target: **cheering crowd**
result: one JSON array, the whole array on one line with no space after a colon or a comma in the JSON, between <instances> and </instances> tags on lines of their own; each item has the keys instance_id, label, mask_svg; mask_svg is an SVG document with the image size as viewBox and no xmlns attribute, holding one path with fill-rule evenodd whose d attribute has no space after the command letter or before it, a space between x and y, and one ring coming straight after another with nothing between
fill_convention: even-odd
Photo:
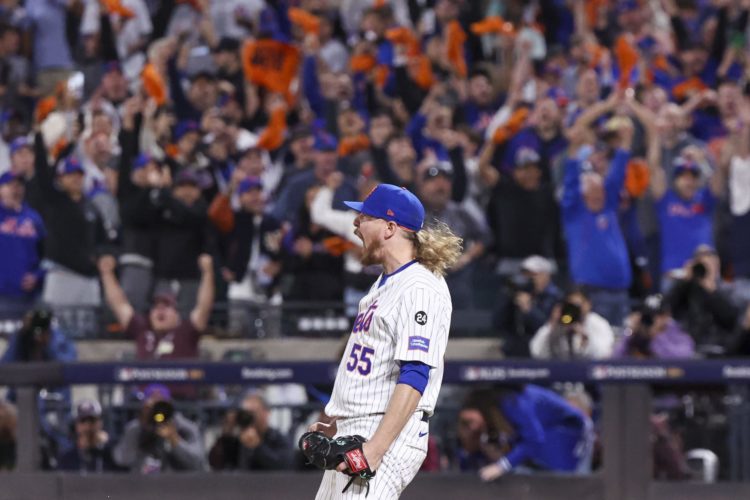
<instances>
[{"instance_id":1,"label":"cheering crowd","mask_svg":"<svg viewBox=\"0 0 750 500\"><path fill-rule=\"evenodd\" d=\"M492 328L506 356L564 359L661 358L750 354L750 60L747 56L750 0L222 0L0 0L0 319L23 318L24 328L10 340L2 361L75 360L75 344L50 319L77 308L78 325L96 325L92 310L109 309L120 329L136 340L138 359L196 358L201 333L210 325L213 305L226 303L228 329L243 333L255 323L254 306L327 302L343 303L349 316L380 271L359 264L360 244L342 200L364 199L379 182L398 184L418 195L431 219L445 221L464 241L463 255L447 277L455 310L492 310ZM225 417L222 432L208 452L200 430L168 402L197 395L154 386L141 395L143 410L113 446L101 425L101 407L93 400L74 406L75 438L52 457L49 466L71 470L180 470L294 467L286 434L269 428L264 398L252 393ZM471 471L489 463L482 436L528 420L510 402L500 418L475 401L461 410L454 466ZM567 414L575 404L533 389L523 397L561 409L548 415ZM1 430L15 426L13 410L1 403ZM434 450L425 467L446 468ZM584 426L590 409L574 412ZM0 459L9 454L0 440ZM145 448L170 444L150 454ZM566 461L561 471L579 466Z\"/></svg>"}]
</instances>

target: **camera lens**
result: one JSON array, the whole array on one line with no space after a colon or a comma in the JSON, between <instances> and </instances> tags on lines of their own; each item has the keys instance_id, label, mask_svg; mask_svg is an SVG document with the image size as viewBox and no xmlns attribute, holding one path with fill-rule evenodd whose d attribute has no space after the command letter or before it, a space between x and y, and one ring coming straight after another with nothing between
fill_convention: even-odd
<instances>
[{"instance_id":1,"label":"camera lens","mask_svg":"<svg viewBox=\"0 0 750 500\"><path fill-rule=\"evenodd\" d=\"M237 425L240 429L244 429L253 425L254 424L255 416L252 412L249 412L243 409L238 409L236 419Z\"/></svg>"},{"instance_id":2,"label":"camera lens","mask_svg":"<svg viewBox=\"0 0 750 500\"><path fill-rule=\"evenodd\" d=\"M167 401L157 401L154 405L151 414L151 420L154 424L158 425L163 424L171 420L173 416L174 412L174 408L172 404Z\"/></svg>"}]
</instances>

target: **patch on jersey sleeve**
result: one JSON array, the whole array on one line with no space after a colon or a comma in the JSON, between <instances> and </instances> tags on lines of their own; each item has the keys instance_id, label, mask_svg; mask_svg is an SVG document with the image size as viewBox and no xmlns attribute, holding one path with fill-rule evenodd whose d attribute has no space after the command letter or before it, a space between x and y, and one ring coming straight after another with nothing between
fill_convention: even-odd
<instances>
[{"instance_id":1,"label":"patch on jersey sleeve","mask_svg":"<svg viewBox=\"0 0 750 500\"><path fill-rule=\"evenodd\" d=\"M424 326L427 322L427 314L423 311L418 311L415 315L415 320L419 325Z\"/></svg>"},{"instance_id":2,"label":"patch on jersey sleeve","mask_svg":"<svg viewBox=\"0 0 750 500\"><path fill-rule=\"evenodd\" d=\"M410 336L408 340L408 350L417 350L425 352L429 351L430 340L427 338L419 336Z\"/></svg>"}]
</instances>

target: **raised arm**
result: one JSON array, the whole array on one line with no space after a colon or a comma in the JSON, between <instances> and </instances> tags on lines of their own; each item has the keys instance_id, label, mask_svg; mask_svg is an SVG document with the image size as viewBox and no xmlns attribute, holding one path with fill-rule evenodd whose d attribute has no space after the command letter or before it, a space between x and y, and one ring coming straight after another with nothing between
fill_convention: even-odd
<instances>
[{"instance_id":1,"label":"raised arm","mask_svg":"<svg viewBox=\"0 0 750 500\"><path fill-rule=\"evenodd\" d=\"M662 198L668 187L667 177L665 172L661 165L661 143L656 125L656 115L649 109L634 99L627 99L626 105L636 118L644 127L647 140L647 153L646 157L649 171L649 186L652 196L657 200Z\"/></svg>"},{"instance_id":2,"label":"raised arm","mask_svg":"<svg viewBox=\"0 0 750 500\"><path fill-rule=\"evenodd\" d=\"M196 300L196 304L190 315L190 319L193 325L197 330L202 331L206 328L213 307L215 290L213 266L213 260L211 256L207 254L201 254L198 259L198 263L201 273L201 278Z\"/></svg>"},{"instance_id":3,"label":"raised arm","mask_svg":"<svg viewBox=\"0 0 750 500\"><path fill-rule=\"evenodd\" d=\"M106 301L119 323L123 328L127 328L134 314L134 310L119 283L115 274L116 263L115 258L111 255L104 255L99 258L98 265Z\"/></svg>"},{"instance_id":4,"label":"raised arm","mask_svg":"<svg viewBox=\"0 0 750 500\"><path fill-rule=\"evenodd\" d=\"M616 91L612 91L606 100L600 101L583 111L579 117L575 121L573 125L566 135L570 136L578 136L583 130L587 129L598 119L605 114L613 111L622 100L622 96Z\"/></svg>"}]
</instances>

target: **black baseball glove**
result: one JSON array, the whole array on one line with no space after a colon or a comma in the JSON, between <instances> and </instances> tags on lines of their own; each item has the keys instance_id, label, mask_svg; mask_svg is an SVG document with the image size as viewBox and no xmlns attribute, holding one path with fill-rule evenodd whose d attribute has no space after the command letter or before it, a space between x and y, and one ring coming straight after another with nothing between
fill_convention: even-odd
<instances>
[{"instance_id":1,"label":"black baseball glove","mask_svg":"<svg viewBox=\"0 0 750 500\"><path fill-rule=\"evenodd\" d=\"M362 446L367 440L360 435L342 436L332 439L319 432L307 432L301 436L298 445L308 463L324 470L335 470L340 463L345 462L347 466L346 474L350 475L351 479L342 492L346 491L355 479L359 478L364 481L369 494L369 481L376 473L371 470L363 451Z\"/></svg>"}]
</instances>

